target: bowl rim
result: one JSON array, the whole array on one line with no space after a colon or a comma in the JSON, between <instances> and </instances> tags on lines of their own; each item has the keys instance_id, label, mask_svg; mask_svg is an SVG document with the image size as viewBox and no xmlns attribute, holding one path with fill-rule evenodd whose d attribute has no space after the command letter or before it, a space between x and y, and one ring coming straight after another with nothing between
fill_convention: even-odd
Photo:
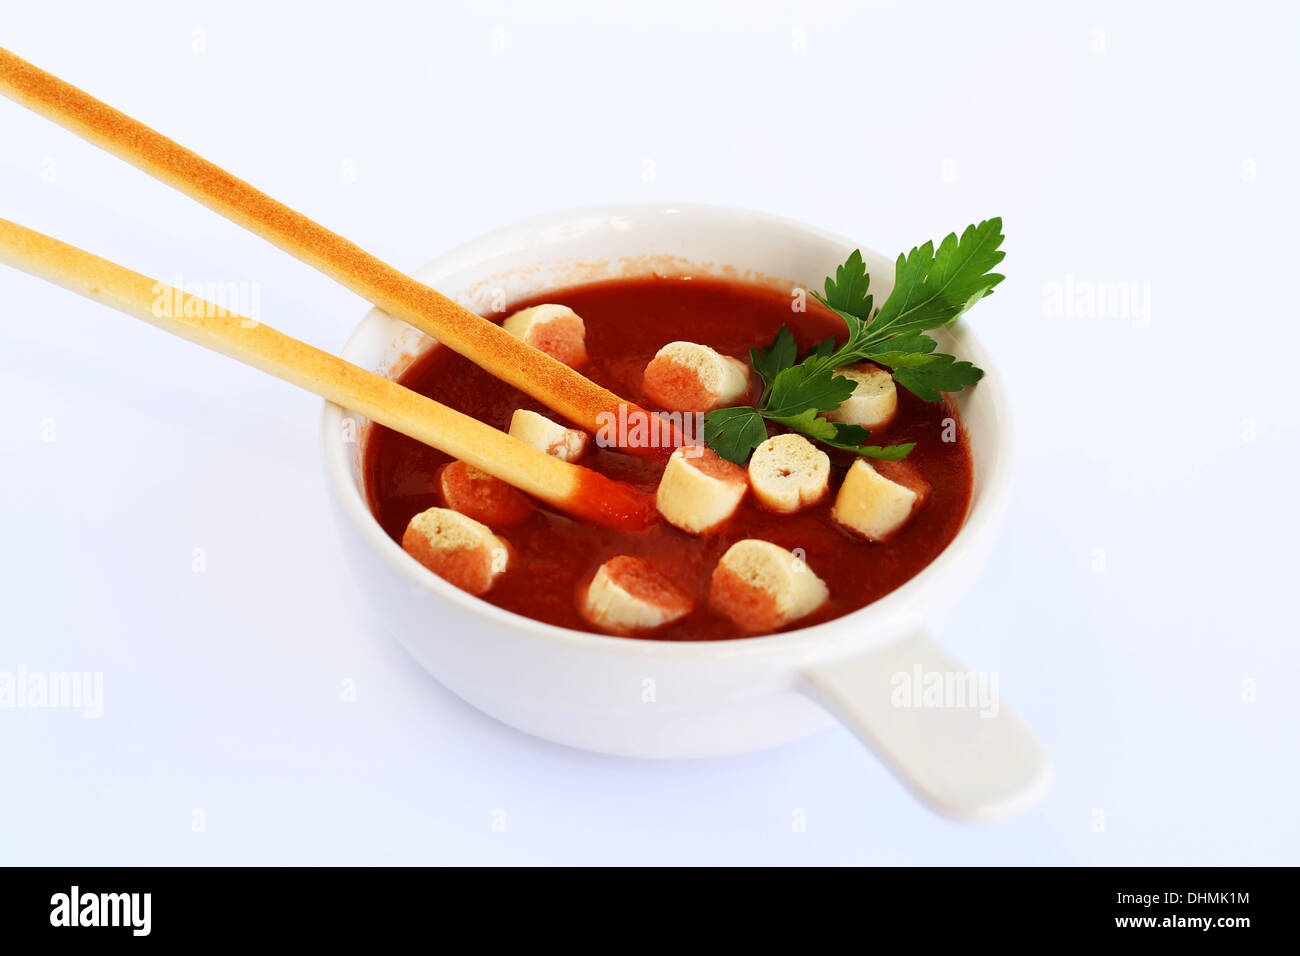
<instances>
[{"instance_id":1,"label":"bowl rim","mask_svg":"<svg viewBox=\"0 0 1300 956\"><path fill-rule=\"evenodd\" d=\"M945 329L962 349L962 356L986 370L977 388L988 393L997 423L997 442L984 452L992 456L986 479L952 542L914 577L871 604L828 621L774 634L706 641L678 641L621 637L570 629L517 614L462 591L427 570L388 536L371 512L366 493L351 478L350 456L365 448L341 440L343 407L325 401L321 432L328 483L344 514L391 568L410 583L498 626L588 652L658 658L711 660L806 653L837 644L867 644L892 631L883 624L903 618L925 593L941 585L975 546L992 537L1000 523L1008 502L1014 447L1010 406L1001 375L981 343L960 319ZM700 203L638 202L590 205L535 216L491 230L431 259L412 275L472 265L513 236L569 224L579 219L689 213L726 218L740 217L804 234L849 250L860 247L865 255L872 251L865 245L789 218L739 207ZM369 325L394 318L372 307L353 329L339 354L347 360Z\"/></svg>"}]
</instances>

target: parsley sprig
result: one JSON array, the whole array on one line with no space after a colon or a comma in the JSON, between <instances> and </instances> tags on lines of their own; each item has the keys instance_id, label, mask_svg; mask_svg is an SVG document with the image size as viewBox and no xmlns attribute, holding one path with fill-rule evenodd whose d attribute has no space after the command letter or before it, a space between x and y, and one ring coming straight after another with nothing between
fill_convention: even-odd
<instances>
[{"instance_id":1,"label":"parsley sprig","mask_svg":"<svg viewBox=\"0 0 1300 956\"><path fill-rule=\"evenodd\" d=\"M960 238L952 232L936 248L930 241L897 258L894 289L875 313L869 278L860 250L855 250L824 284L824 295L813 291L813 296L844 319L849 333L841 346L832 337L818 344L799 362L793 333L784 325L767 348L750 350L751 362L765 385L757 407L720 408L705 415L705 443L723 457L742 465L754 448L768 437L766 422L773 422L831 446L876 459L901 460L913 449L914 443L885 446L864 444L870 433L862 426L828 421L819 414L839 407L854 391L854 381L835 373L841 367L866 360L890 369L896 382L926 402L940 401L944 392L955 392L980 380L984 371L951 355L936 352L937 342L923 333L949 325L1005 278L991 271L1004 257L1000 217L966 227Z\"/></svg>"}]
</instances>

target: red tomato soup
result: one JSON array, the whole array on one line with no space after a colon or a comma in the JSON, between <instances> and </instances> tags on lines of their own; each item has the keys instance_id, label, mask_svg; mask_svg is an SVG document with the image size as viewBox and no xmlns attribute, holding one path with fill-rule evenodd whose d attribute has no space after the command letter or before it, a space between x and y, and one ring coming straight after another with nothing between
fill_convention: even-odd
<instances>
[{"instance_id":1,"label":"red tomato soup","mask_svg":"<svg viewBox=\"0 0 1300 956\"><path fill-rule=\"evenodd\" d=\"M732 518L712 534L696 537L664 522L641 532L617 531L578 522L538 504L526 520L491 529L512 549L509 567L483 599L507 610L561 627L599 632L580 612L581 595L601 564L621 554L643 558L694 601L694 610L674 623L636 636L673 641L718 640L750 636L709 605L710 578L723 553L741 538L760 538L797 553L829 589L829 599L816 611L784 628L790 630L836 618L878 600L920 572L951 542L965 519L972 491L972 465L968 439L950 402L926 403L899 386L897 415L887 427L872 431L872 444L917 443L907 461L931 485L929 494L907 523L884 543L869 542L843 531L830 517L835 493L856 456L820 446L831 458L830 495L795 515L765 511L750 492ZM516 309L547 302L568 305L585 320L588 360L580 372L620 396L654 410L642 389L642 373L660 348L679 339L709 345L722 354L746 359L750 348L766 346L783 324L793 331L801 354L823 339L845 334L843 320L809 299L806 311L793 311L791 295L771 288L724 280L651 277L603 282L557 291L516 305ZM377 424L366 438L364 467L371 509L387 534L400 543L410 518L432 506L446 507L438 476L450 457ZM534 400L448 349L439 347L418 358L399 379L403 385L505 431L516 409L530 409L562 422ZM654 495L666 462L595 446L578 463ZM761 384L755 374L752 403Z\"/></svg>"}]
</instances>

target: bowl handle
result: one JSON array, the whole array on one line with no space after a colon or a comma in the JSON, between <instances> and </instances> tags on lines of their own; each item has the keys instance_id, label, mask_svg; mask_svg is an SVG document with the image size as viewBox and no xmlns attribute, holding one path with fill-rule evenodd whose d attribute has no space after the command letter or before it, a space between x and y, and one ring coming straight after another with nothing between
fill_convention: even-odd
<instances>
[{"instance_id":1,"label":"bowl handle","mask_svg":"<svg viewBox=\"0 0 1300 956\"><path fill-rule=\"evenodd\" d=\"M1045 791L1052 775L1048 758L1025 724L998 696L997 675L975 674L964 667L920 629L865 652L815 661L803 669L801 690L828 710L861 739L921 801L941 815L964 822L982 822L1009 817L1029 808Z\"/></svg>"}]
</instances>

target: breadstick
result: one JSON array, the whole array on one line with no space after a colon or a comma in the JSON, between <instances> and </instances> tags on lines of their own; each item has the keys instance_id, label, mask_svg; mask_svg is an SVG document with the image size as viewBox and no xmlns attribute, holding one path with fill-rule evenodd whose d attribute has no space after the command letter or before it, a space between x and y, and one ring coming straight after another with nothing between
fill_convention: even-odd
<instances>
[{"instance_id":1,"label":"breadstick","mask_svg":"<svg viewBox=\"0 0 1300 956\"><path fill-rule=\"evenodd\" d=\"M170 185L330 277L385 311L429 334L494 375L530 395L586 431L598 432L604 412L618 418L620 404L628 416L648 414L543 352L367 252L356 245L147 126L0 47L0 93ZM670 454L672 447L627 447L629 451L653 456ZM668 428L670 442L684 443L677 429Z\"/></svg>"},{"instance_id":2,"label":"breadstick","mask_svg":"<svg viewBox=\"0 0 1300 956\"><path fill-rule=\"evenodd\" d=\"M627 485L545 453L495 428L410 390L393 381L261 324L69 245L0 218L0 261L141 319L167 331L295 384L472 465L571 515L609 527L639 529L656 521L648 496Z\"/></svg>"}]
</instances>

